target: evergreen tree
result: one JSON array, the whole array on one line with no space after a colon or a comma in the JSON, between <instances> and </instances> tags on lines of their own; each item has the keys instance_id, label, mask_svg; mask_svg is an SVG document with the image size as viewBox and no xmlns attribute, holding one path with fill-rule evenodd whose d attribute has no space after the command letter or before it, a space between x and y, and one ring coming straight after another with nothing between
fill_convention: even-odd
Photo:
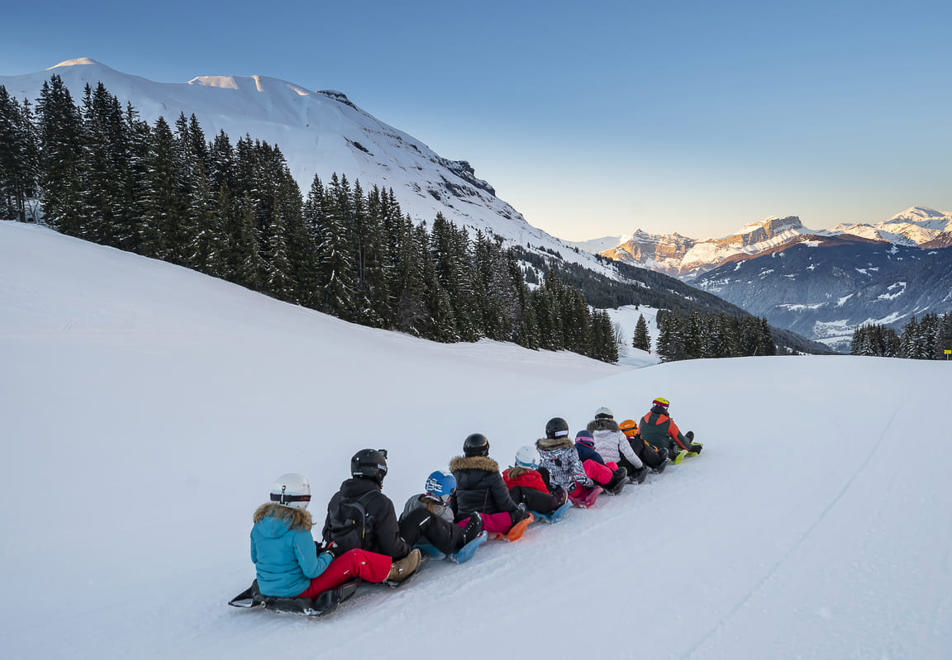
<instances>
[{"instance_id":1,"label":"evergreen tree","mask_svg":"<svg viewBox=\"0 0 952 660\"><path fill-rule=\"evenodd\" d=\"M640 314L635 328L633 340L633 347L645 351L650 351L651 345L647 324L642 313Z\"/></svg>"},{"instance_id":2,"label":"evergreen tree","mask_svg":"<svg viewBox=\"0 0 952 660\"><path fill-rule=\"evenodd\" d=\"M48 82L44 82L37 108L39 128L38 134L40 147L39 170L39 179L42 197L41 206L46 223L60 232L79 237L83 231L80 213L81 200L80 161L82 150L82 126L80 114L61 78L54 74Z\"/></svg>"}]
</instances>

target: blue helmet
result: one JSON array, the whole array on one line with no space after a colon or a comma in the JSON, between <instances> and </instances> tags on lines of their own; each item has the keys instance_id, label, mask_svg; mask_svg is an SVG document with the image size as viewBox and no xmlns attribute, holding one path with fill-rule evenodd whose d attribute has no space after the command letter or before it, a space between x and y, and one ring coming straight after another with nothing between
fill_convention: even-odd
<instances>
[{"instance_id":1,"label":"blue helmet","mask_svg":"<svg viewBox=\"0 0 952 660\"><path fill-rule=\"evenodd\" d=\"M437 499L446 500L455 491L457 483L455 478L452 474L441 471L435 471L428 476L425 485L426 494Z\"/></svg>"}]
</instances>

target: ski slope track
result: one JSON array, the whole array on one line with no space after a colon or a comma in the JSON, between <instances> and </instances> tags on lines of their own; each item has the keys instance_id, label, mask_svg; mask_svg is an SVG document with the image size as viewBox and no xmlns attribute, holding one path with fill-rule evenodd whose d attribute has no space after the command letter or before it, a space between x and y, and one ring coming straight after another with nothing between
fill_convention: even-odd
<instances>
[{"instance_id":1,"label":"ski slope track","mask_svg":"<svg viewBox=\"0 0 952 660\"><path fill-rule=\"evenodd\" d=\"M0 484L0 564L5 595L0 604L0 651L4 658L220 657L415 658L435 656L714 658L946 658L952 655L952 444L946 411L952 363L840 356L775 357L691 361L642 367L605 365L568 353L535 352L496 342L444 345L348 324L184 269L20 224L0 222ZM429 562L411 584L397 591L366 584L332 616L316 620L225 606L253 577L248 538L252 513L278 474L297 470L311 477L315 518L347 474L350 456L361 447L387 447L391 459L385 490L400 508L433 469L445 468L469 432L486 433L499 464L509 465L517 448L536 439L550 416L565 416L573 434L604 404L620 418L639 416L656 395L670 398L674 418L706 445L703 454L551 526L534 524L517 543L489 542L469 563Z\"/></svg>"}]
</instances>

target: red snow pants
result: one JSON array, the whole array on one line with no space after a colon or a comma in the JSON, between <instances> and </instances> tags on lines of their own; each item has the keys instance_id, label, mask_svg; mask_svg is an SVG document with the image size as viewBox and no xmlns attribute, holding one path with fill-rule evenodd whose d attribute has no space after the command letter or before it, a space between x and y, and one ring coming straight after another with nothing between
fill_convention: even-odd
<instances>
[{"instance_id":1,"label":"red snow pants","mask_svg":"<svg viewBox=\"0 0 952 660\"><path fill-rule=\"evenodd\" d=\"M322 592L338 586L354 578L359 578L368 582L378 583L385 580L392 566L392 557L358 549L352 549L331 562L325 571L320 575L312 579L310 585L305 591L298 595L299 598L314 598Z\"/></svg>"},{"instance_id":2,"label":"red snow pants","mask_svg":"<svg viewBox=\"0 0 952 660\"><path fill-rule=\"evenodd\" d=\"M489 533L507 533L512 526L512 519L509 513L502 512L493 514L479 513L483 524L483 529ZM466 518L456 523L459 527L465 527L468 523L470 519Z\"/></svg>"},{"instance_id":3,"label":"red snow pants","mask_svg":"<svg viewBox=\"0 0 952 660\"><path fill-rule=\"evenodd\" d=\"M583 467L586 475L596 483L602 485L606 484L612 479L613 473L612 469L591 459L589 459L583 462Z\"/></svg>"}]
</instances>

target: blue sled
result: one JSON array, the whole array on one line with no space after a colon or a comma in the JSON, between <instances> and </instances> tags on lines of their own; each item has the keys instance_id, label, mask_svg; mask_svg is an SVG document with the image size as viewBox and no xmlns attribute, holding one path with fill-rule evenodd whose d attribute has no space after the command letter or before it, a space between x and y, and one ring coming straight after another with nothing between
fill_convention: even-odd
<instances>
[{"instance_id":1,"label":"blue sled","mask_svg":"<svg viewBox=\"0 0 952 660\"><path fill-rule=\"evenodd\" d=\"M535 518L537 520L551 524L556 523L563 519L572 506L571 502L567 502L549 514L545 514L534 511L531 512Z\"/></svg>"},{"instance_id":2,"label":"blue sled","mask_svg":"<svg viewBox=\"0 0 952 660\"><path fill-rule=\"evenodd\" d=\"M421 552L433 559L448 559L456 563L462 563L472 558L478 548L488 540L488 534L484 531L471 541L465 545L456 552L447 555L431 544L418 544L414 547L420 548Z\"/></svg>"}]
</instances>

